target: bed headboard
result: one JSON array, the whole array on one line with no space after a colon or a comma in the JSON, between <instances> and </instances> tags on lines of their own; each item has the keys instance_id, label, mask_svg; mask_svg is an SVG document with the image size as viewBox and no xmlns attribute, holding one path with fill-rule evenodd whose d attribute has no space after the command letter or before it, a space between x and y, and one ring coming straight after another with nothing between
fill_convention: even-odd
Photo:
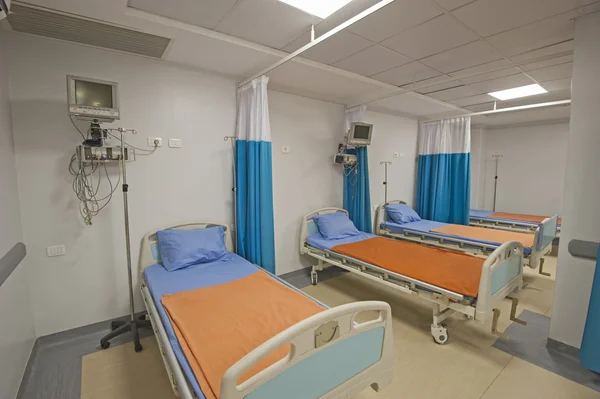
<instances>
[{"instance_id":1,"label":"bed headboard","mask_svg":"<svg viewBox=\"0 0 600 399\"><path fill-rule=\"evenodd\" d=\"M157 241L157 232L163 230L174 229L185 230L189 230L213 227L222 226L225 230L225 238L226 248L233 253L233 244L230 230L228 226L220 223L202 222L187 222L189 223L175 224L161 227L148 233L143 237L140 250L139 265L138 264L140 276L145 268L161 261Z\"/></svg>"},{"instance_id":2,"label":"bed headboard","mask_svg":"<svg viewBox=\"0 0 600 399\"><path fill-rule=\"evenodd\" d=\"M382 204L377 207L375 215L375 226L374 230L375 234L379 234L381 228L381 224L385 222L390 220L388 216L387 212L385 212L385 207L390 204L406 204L406 202L399 200L391 200Z\"/></svg>"},{"instance_id":3,"label":"bed headboard","mask_svg":"<svg viewBox=\"0 0 600 399\"><path fill-rule=\"evenodd\" d=\"M305 250L305 244L306 240L309 236L318 232L317 227L312 219L314 216L323 215L329 214L337 212L342 212L348 214L346 210L339 208L333 207L329 207L316 210L304 216L302 222L300 240L300 251L302 255Z\"/></svg>"}]
</instances>

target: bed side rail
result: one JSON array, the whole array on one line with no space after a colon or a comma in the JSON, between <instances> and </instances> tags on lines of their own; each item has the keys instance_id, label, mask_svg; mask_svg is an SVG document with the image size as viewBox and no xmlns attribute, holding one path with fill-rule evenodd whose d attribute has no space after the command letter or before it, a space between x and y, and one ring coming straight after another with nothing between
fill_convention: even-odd
<instances>
[{"instance_id":1,"label":"bed side rail","mask_svg":"<svg viewBox=\"0 0 600 399\"><path fill-rule=\"evenodd\" d=\"M295 397L310 398L350 398L369 386L379 391L390 383L393 377L394 352L391 313L390 307L386 302L368 301L348 304L327 310L300 322L272 338L254 350L228 369L223 378L221 386L221 399L278 399L287 397L292 391ZM272 352L287 344L292 345L288 356L252 377L239 385L237 383L240 377L255 364ZM360 312L374 311L378 312L378 318L362 323L356 323L356 317Z\"/></svg>"},{"instance_id":2,"label":"bed side rail","mask_svg":"<svg viewBox=\"0 0 600 399\"><path fill-rule=\"evenodd\" d=\"M389 220L386 212L385 211L385 207L390 204L406 204L406 202L399 200L391 200L381 204L377 207L375 215L375 226L374 231L376 235L380 235L381 228L381 224L388 220Z\"/></svg>"},{"instance_id":3,"label":"bed side rail","mask_svg":"<svg viewBox=\"0 0 600 399\"><path fill-rule=\"evenodd\" d=\"M348 211L341 208L333 207L329 207L325 208L322 208L311 212L305 215L302 221L300 238L299 243L300 253L303 254L307 252L305 247L306 239L312 234L316 233L316 227L312 219L314 216L330 214L330 213L341 212L348 214Z\"/></svg>"},{"instance_id":4,"label":"bed side rail","mask_svg":"<svg viewBox=\"0 0 600 399\"><path fill-rule=\"evenodd\" d=\"M523 245L516 241L510 241L503 244L494 251L486 260L483 265L476 307L476 319L484 320L497 303L522 287L523 275L523 256L524 252Z\"/></svg>"}]
</instances>

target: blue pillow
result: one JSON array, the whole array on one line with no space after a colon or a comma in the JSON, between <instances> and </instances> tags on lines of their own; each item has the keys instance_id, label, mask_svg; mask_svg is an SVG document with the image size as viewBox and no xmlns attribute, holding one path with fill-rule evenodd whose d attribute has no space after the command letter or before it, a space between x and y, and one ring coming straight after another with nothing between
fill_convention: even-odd
<instances>
[{"instance_id":1,"label":"blue pillow","mask_svg":"<svg viewBox=\"0 0 600 399\"><path fill-rule=\"evenodd\" d=\"M389 217L396 223L401 224L420 221L422 220L420 217L412 208L405 204L390 204L386 206L386 210Z\"/></svg>"},{"instance_id":2,"label":"blue pillow","mask_svg":"<svg viewBox=\"0 0 600 399\"><path fill-rule=\"evenodd\" d=\"M190 230L178 230L174 229L157 231L158 245L163 266L169 271L173 271L202 263L209 263L229 255L228 251L225 244L225 232L222 226L215 227Z\"/></svg>"},{"instance_id":3,"label":"blue pillow","mask_svg":"<svg viewBox=\"0 0 600 399\"><path fill-rule=\"evenodd\" d=\"M337 212L329 214L313 217L313 220L322 236L326 239L339 239L359 235L360 233L346 213L342 212Z\"/></svg>"}]
</instances>

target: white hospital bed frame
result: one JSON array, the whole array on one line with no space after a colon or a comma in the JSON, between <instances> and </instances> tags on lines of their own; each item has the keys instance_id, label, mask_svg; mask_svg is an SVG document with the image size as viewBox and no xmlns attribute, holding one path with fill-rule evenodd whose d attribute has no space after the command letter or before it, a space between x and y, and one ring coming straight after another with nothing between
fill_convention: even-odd
<instances>
[{"instance_id":1,"label":"white hospital bed frame","mask_svg":"<svg viewBox=\"0 0 600 399\"><path fill-rule=\"evenodd\" d=\"M528 233L534 234L538 229L539 223L531 223L507 220L498 219L483 217L470 216L470 226L481 227L509 231ZM557 237L560 237L561 226L557 226ZM545 221L552 218L546 218Z\"/></svg>"},{"instance_id":2,"label":"white hospital bed frame","mask_svg":"<svg viewBox=\"0 0 600 399\"><path fill-rule=\"evenodd\" d=\"M382 204L377 207L375 217L375 234L386 237L419 243L477 255L487 256L493 252L499 246L486 244L465 238L441 237L437 234L432 234L424 232L408 232L400 233L380 227L383 223L389 220L384 208L390 204L407 204L403 201L397 200L393 200ZM535 234L532 250L530 254L524 254L523 259L524 265L536 270L539 264L539 274L550 277L549 273L544 272L544 256L548 254L552 251L552 240L542 248L540 249L538 244L542 238L540 226L539 226L532 232L527 232ZM552 218L547 219L541 224L547 226L551 225L557 220L558 214ZM556 237L556 230L553 237Z\"/></svg>"},{"instance_id":3,"label":"white hospital bed frame","mask_svg":"<svg viewBox=\"0 0 600 399\"><path fill-rule=\"evenodd\" d=\"M461 313L479 322L483 322L493 315L492 334L506 337L496 329L501 310L495 308L504 298L512 299L511 320L522 324L526 324L515 316L519 300L517 295L523 284L523 245L515 241L505 243L496 249L488 256L483 265L479 289L476 301L458 293L417 280L333 251L320 249L310 246L306 241L309 236L318 232L312 219L314 216L347 211L343 209L331 207L317 210L306 215L302 221L300 241L300 253L317 259L318 263L312 266L311 277L313 285L318 283L318 272L329 266L336 266L365 278L409 295L415 295L433 304L433 322L431 326L431 333L435 343L444 344L448 341L448 332L443 322L454 313ZM494 278L495 289L491 286Z\"/></svg>"},{"instance_id":4,"label":"white hospital bed frame","mask_svg":"<svg viewBox=\"0 0 600 399\"><path fill-rule=\"evenodd\" d=\"M347 304L326 310L302 321L273 337L241 359L227 370L222 380L220 399L241 399L247 397L256 397L253 392L266 386L298 363L352 337L377 328L383 328L383 338L381 351L379 360L347 380L341 381L338 385L321 397L327 399L345 399L353 396L370 386L377 392L390 384L393 378L394 352L392 323L390 306L386 302L366 301ZM232 240L228 227L217 223L193 222L162 227L147 234L142 239L139 264L141 292L175 396L185 399L197 398L175 355L151 293L145 283L143 272L146 267L160 262L157 247L152 251L157 241L157 231L168 229L195 229L219 226L224 226L226 233L226 246L231 252ZM285 344L289 344L293 347L288 356L239 385L236 383L242 374L267 355ZM367 311L377 311L379 318L359 324L355 321L357 314ZM327 343L317 344L317 334L325 333L332 337ZM299 379L297 384L309 384L310 382Z\"/></svg>"}]
</instances>

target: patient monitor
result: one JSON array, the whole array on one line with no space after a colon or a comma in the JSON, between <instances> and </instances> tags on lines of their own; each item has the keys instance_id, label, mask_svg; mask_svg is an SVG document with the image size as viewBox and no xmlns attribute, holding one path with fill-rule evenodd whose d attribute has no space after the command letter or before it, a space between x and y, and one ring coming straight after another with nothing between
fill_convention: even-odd
<instances>
[{"instance_id":1,"label":"patient monitor","mask_svg":"<svg viewBox=\"0 0 600 399\"><path fill-rule=\"evenodd\" d=\"M356 122L351 124L350 130L347 133L345 139L347 145L354 146L365 146L371 144L371 140L373 128L373 124L368 124Z\"/></svg>"},{"instance_id":2,"label":"patient monitor","mask_svg":"<svg viewBox=\"0 0 600 399\"><path fill-rule=\"evenodd\" d=\"M78 119L91 120L95 119L101 122L112 122L120 119L120 114L118 92L118 83L94 79L83 78L74 76L67 76L67 87L69 114L78 118Z\"/></svg>"}]
</instances>

